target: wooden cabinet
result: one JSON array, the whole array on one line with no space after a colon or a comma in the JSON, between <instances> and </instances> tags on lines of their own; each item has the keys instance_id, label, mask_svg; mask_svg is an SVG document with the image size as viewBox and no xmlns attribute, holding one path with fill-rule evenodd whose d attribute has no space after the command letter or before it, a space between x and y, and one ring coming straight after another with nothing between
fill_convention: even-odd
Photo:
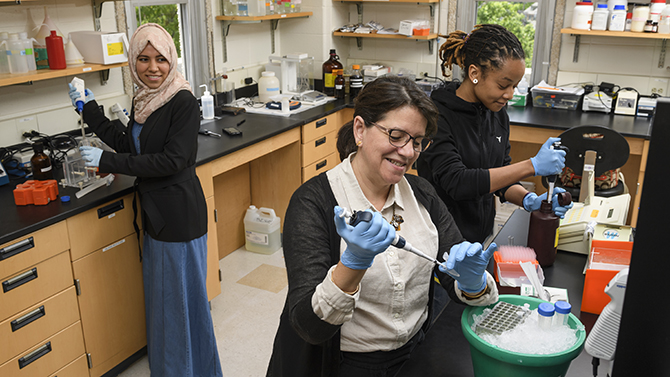
<instances>
[{"instance_id":1,"label":"wooden cabinet","mask_svg":"<svg viewBox=\"0 0 670 377\"><path fill-rule=\"evenodd\" d=\"M207 248L207 274L206 281L208 300L210 301L221 293L220 279L219 258L217 230L217 211L214 196L214 192L211 163L207 163L196 168L196 173L201 183L204 195L206 199L208 215Z\"/></svg>"},{"instance_id":2,"label":"wooden cabinet","mask_svg":"<svg viewBox=\"0 0 670 377\"><path fill-rule=\"evenodd\" d=\"M337 141L337 134L342 125L352 119L353 115L353 109L346 108L337 112L311 122L302 126L301 139L301 156L302 182L305 182L314 176L339 164L340 160L336 145Z\"/></svg>"},{"instance_id":3,"label":"wooden cabinet","mask_svg":"<svg viewBox=\"0 0 670 377\"><path fill-rule=\"evenodd\" d=\"M65 222L60 222L0 246L0 278L2 285L0 298L0 376L9 377L47 376L54 373L80 358L84 358L84 352L82 330L70 263L69 244Z\"/></svg>"},{"instance_id":4,"label":"wooden cabinet","mask_svg":"<svg viewBox=\"0 0 670 377\"><path fill-rule=\"evenodd\" d=\"M137 236L133 227L132 195L128 195L120 199L112 201L67 219L68 231L71 241L72 269L78 292L78 301L87 353L89 358L90 377L100 376L138 351L146 345L146 336L143 283Z\"/></svg>"}]
</instances>

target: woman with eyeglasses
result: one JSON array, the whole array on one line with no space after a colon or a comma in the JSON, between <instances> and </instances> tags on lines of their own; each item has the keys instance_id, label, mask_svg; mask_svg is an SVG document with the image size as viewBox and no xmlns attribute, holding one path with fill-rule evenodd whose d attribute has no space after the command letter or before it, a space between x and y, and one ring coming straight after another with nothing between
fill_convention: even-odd
<instances>
[{"instance_id":1,"label":"woman with eyeglasses","mask_svg":"<svg viewBox=\"0 0 670 377\"><path fill-rule=\"evenodd\" d=\"M564 167L565 151L550 147L561 138L549 138L534 158L512 164L510 154L510 123L505 107L525 73L525 54L520 42L515 35L500 25L486 24L476 26L472 32L455 31L444 37L447 41L439 48L443 75L448 78L453 64L459 65L464 75L463 82L451 82L446 87L432 92L431 96L439 110L438 128L433 145L426 153L422 153L417 163L418 174L428 180L448 207L465 239L471 242L483 242L492 233L495 215L494 194L503 202L508 201L531 211L540 209L541 202L546 199L546 193L539 196L526 190L518 181L528 177L559 174ZM560 206L555 195L552 209L561 218L572 205ZM557 187L554 194L565 190Z\"/></svg>"},{"instance_id":2,"label":"woman with eyeglasses","mask_svg":"<svg viewBox=\"0 0 670 377\"><path fill-rule=\"evenodd\" d=\"M484 250L480 244L465 242L447 209L429 183L420 177L404 174L431 143L430 135L436 130L437 109L421 89L409 79L386 75L366 85L355 100L354 118L340 129L337 144L342 162L331 170L309 180L293 194L285 218L283 245L289 285L287 298L281 318L267 375L276 377L325 376L395 376L423 338L430 323L433 275L437 274L441 283L454 301L471 305L487 305L497 301L498 294L493 278L485 270L496 245ZM438 268L431 262L391 245L397 234L416 248L437 259L443 264ZM344 210L371 212L371 220L350 225ZM454 269L454 277L444 272Z\"/></svg>"}]
</instances>

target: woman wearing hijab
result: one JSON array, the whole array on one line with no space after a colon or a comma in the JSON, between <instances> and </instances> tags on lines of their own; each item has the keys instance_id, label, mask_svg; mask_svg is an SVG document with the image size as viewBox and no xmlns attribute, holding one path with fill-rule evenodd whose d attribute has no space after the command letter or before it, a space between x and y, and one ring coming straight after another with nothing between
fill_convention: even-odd
<instances>
[{"instance_id":1,"label":"woman wearing hijab","mask_svg":"<svg viewBox=\"0 0 670 377\"><path fill-rule=\"evenodd\" d=\"M159 24L140 25L130 40L129 67L137 89L127 130L121 129L109 120L100 109L91 92L87 88L83 113L85 121L102 140L117 152L113 153L93 147L80 147L81 152L87 166L98 167L101 173L119 173L137 177L135 187L141 203L144 238L142 254L149 364L152 374L159 376L222 376L206 291L207 219L205 198L195 170L198 131L200 124L199 106L189 84L177 69L177 52L171 36ZM71 87L70 96L74 105L79 96Z\"/></svg>"}]
</instances>

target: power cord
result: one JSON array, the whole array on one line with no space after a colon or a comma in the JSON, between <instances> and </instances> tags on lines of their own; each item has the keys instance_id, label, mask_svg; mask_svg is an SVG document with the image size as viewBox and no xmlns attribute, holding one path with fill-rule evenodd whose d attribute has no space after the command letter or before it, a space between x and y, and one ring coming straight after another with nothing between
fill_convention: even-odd
<instances>
[{"instance_id":1,"label":"power cord","mask_svg":"<svg viewBox=\"0 0 670 377\"><path fill-rule=\"evenodd\" d=\"M593 357L592 362L591 361L593 368L593 377L597 377L598 373L598 368L600 364L600 362L599 358L595 357Z\"/></svg>"}]
</instances>

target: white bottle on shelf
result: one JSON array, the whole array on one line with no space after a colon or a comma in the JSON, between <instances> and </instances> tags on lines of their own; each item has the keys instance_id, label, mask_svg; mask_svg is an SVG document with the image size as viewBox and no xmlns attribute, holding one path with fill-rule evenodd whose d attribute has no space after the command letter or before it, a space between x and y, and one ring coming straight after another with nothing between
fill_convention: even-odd
<instances>
[{"instance_id":1,"label":"white bottle on shelf","mask_svg":"<svg viewBox=\"0 0 670 377\"><path fill-rule=\"evenodd\" d=\"M660 19L658 26L658 33L669 34L670 34L670 6L666 6L661 13L660 18Z\"/></svg>"},{"instance_id":2,"label":"white bottle on shelf","mask_svg":"<svg viewBox=\"0 0 670 377\"><path fill-rule=\"evenodd\" d=\"M609 12L607 9L607 4L603 3L598 3L596 10L593 12L591 26L591 30L599 31L603 31L607 29L607 23L609 16Z\"/></svg>"},{"instance_id":3,"label":"white bottle on shelf","mask_svg":"<svg viewBox=\"0 0 670 377\"><path fill-rule=\"evenodd\" d=\"M613 31L624 31L625 27L626 19L626 13L624 5L615 5L610 17L608 26L608 30Z\"/></svg>"},{"instance_id":4,"label":"white bottle on shelf","mask_svg":"<svg viewBox=\"0 0 670 377\"><path fill-rule=\"evenodd\" d=\"M649 19L655 22L659 22L660 20L660 15L663 10L666 6L666 4L665 0L651 0L650 8L650 12Z\"/></svg>"},{"instance_id":5,"label":"white bottle on shelf","mask_svg":"<svg viewBox=\"0 0 670 377\"><path fill-rule=\"evenodd\" d=\"M571 24L571 28L582 30L590 30L591 22L593 11L593 4L589 2L577 2L574 8L573 12L573 16Z\"/></svg>"}]
</instances>

